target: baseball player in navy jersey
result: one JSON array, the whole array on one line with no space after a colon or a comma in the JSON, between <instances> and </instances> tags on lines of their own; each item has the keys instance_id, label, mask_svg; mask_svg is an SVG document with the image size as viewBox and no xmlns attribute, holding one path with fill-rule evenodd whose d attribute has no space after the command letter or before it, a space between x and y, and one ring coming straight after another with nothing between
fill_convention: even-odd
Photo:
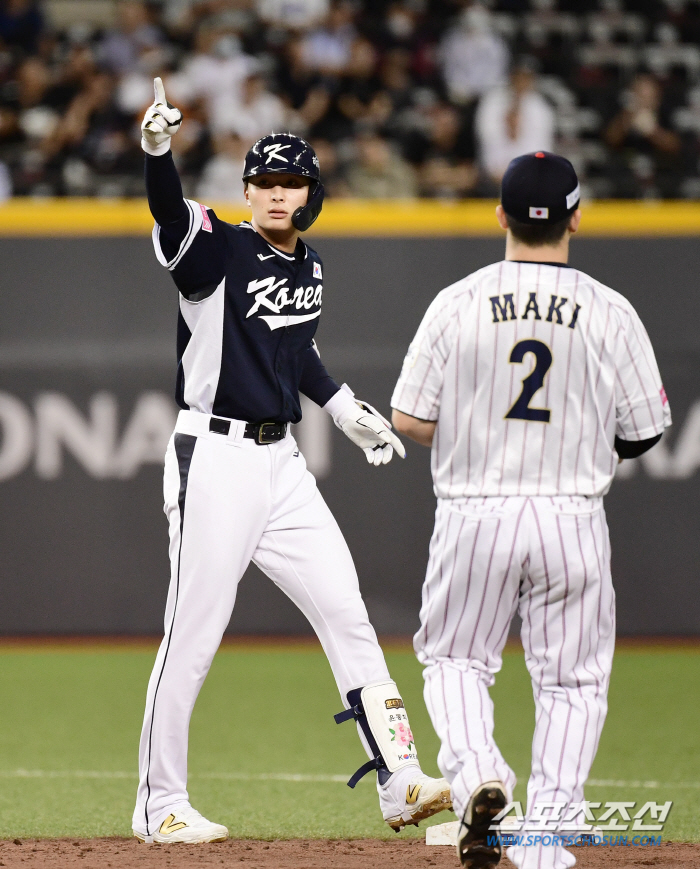
<instances>
[{"instance_id":1,"label":"baseball player in navy jersey","mask_svg":"<svg viewBox=\"0 0 700 869\"><path fill-rule=\"evenodd\" d=\"M331 380L313 344L323 298L323 266L318 254L298 238L317 218L324 200L317 156L305 141L289 133L266 135L250 149L242 175L253 220L233 226L224 222L207 206L184 199L169 140L181 125L182 113L167 103L160 78L155 80L156 98L142 125L147 194L155 222L153 237L157 260L169 270L179 291L177 401L181 409L165 458L164 495L170 533L171 582L166 606L164 635L149 684L139 757L140 778L133 820L134 835L146 841L195 843L225 839L229 830L202 817L189 803L186 785L188 729L194 703L230 618L239 580L252 559L308 617L324 648L346 708L335 720L354 720L369 759L349 781L351 788L367 772L376 771L382 816L395 831L451 806L448 782L423 775L401 695L391 679L360 594L355 568L342 534L320 494L288 427L301 419L300 391L325 409L374 466L390 461L393 451L405 452L386 419Z\"/></svg>"},{"instance_id":2,"label":"baseball player in navy jersey","mask_svg":"<svg viewBox=\"0 0 700 869\"><path fill-rule=\"evenodd\" d=\"M432 476L438 501L415 649L425 668L425 698L441 744L439 767L451 784L454 806L460 820L458 854L463 867L494 867L502 850L488 838L488 827L512 798L515 777L493 740L493 710L488 690L501 666L501 653L515 611L522 617L522 640L534 690L536 717L528 795L528 821L541 817L537 805L549 804L547 834L581 828L583 789L596 752L607 709L607 693L613 653L615 616L608 533L602 499L609 489L619 460L638 456L655 444L672 419L649 338L636 312L624 297L567 264L569 240L580 223L578 179L568 160L539 151L513 160L504 177L497 219L507 234L505 260L483 268L440 292L428 310L410 347L391 402L396 430L432 448ZM576 863L572 853L551 842L511 847L507 855L519 869L563 869Z\"/></svg>"}]
</instances>

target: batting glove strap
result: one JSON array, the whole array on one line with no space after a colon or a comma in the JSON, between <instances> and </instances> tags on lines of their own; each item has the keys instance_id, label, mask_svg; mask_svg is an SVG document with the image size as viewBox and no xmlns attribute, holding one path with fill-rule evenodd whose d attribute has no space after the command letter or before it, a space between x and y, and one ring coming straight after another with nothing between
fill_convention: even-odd
<instances>
[{"instance_id":1,"label":"batting glove strap","mask_svg":"<svg viewBox=\"0 0 700 869\"><path fill-rule=\"evenodd\" d=\"M349 414L352 414L357 404L354 398L354 394L347 384L343 385L322 408L330 415L337 426L340 427L339 420Z\"/></svg>"},{"instance_id":2,"label":"batting glove strap","mask_svg":"<svg viewBox=\"0 0 700 869\"><path fill-rule=\"evenodd\" d=\"M165 154L170 150L171 146L170 137L167 141L160 145L151 145L146 138L142 136L141 143L142 150L147 154L151 156L161 156Z\"/></svg>"}]
</instances>

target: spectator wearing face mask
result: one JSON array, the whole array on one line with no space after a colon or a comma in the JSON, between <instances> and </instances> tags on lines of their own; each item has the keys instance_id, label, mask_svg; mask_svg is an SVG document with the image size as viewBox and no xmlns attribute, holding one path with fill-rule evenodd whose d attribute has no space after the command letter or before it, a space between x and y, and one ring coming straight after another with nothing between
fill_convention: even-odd
<instances>
[{"instance_id":1,"label":"spectator wearing face mask","mask_svg":"<svg viewBox=\"0 0 700 869\"><path fill-rule=\"evenodd\" d=\"M284 105L279 97L267 90L265 80L260 71L253 69L245 79L242 86L240 100L227 114L209 118L209 124L214 133L230 132L236 134L250 146L259 138L273 130L279 130L287 127Z\"/></svg>"},{"instance_id":2,"label":"spectator wearing face mask","mask_svg":"<svg viewBox=\"0 0 700 869\"><path fill-rule=\"evenodd\" d=\"M520 155L540 150L551 152L554 148L555 116L553 109L547 101L536 89L536 78L533 61L524 57L516 63L511 72L509 84L490 90L481 100L477 110L475 123L480 162L490 180L498 185L511 160Z\"/></svg>"},{"instance_id":3,"label":"spectator wearing face mask","mask_svg":"<svg viewBox=\"0 0 700 869\"><path fill-rule=\"evenodd\" d=\"M351 59L352 47L357 35L354 23L354 9L346 0L336 0L322 26L310 31L303 41L303 56L305 65L310 69L334 76L343 74Z\"/></svg>"},{"instance_id":4,"label":"spectator wearing face mask","mask_svg":"<svg viewBox=\"0 0 700 869\"><path fill-rule=\"evenodd\" d=\"M232 117L241 101L243 85L249 74L259 69L259 62L253 57L244 53L239 39L234 35L211 26L204 22L198 30L195 39L195 51L184 63L178 72L168 77L166 84L170 98L179 106L189 107L201 101L205 105L207 116L211 119Z\"/></svg>"},{"instance_id":5,"label":"spectator wearing face mask","mask_svg":"<svg viewBox=\"0 0 700 869\"><path fill-rule=\"evenodd\" d=\"M401 2L392 2L387 9L381 28L381 39L386 48L403 48L412 49L417 42L420 17L418 8L421 4Z\"/></svg>"},{"instance_id":6,"label":"spectator wearing face mask","mask_svg":"<svg viewBox=\"0 0 700 869\"><path fill-rule=\"evenodd\" d=\"M504 40L492 30L491 16L487 9L478 4L465 9L455 26L448 30L440 46L439 54L442 74L451 100L459 105L472 101L506 80L509 61L509 50Z\"/></svg>"}]
</instances>

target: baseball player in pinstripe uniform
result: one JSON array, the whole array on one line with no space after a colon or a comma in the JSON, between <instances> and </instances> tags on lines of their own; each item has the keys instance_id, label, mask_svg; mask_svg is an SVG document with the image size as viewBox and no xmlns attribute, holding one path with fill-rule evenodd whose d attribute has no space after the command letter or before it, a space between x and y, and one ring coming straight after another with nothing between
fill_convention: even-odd
<instances>
[{"instance_id":1,"label":"baseball player in pinstripe uniform","mask_svg":"<svg viewBox=\"0 0 700 869\"><path fill-rule=\"evenodd\" d=\"M488 826L512 798L515 777L493 740L493 712L488 690L501 666L501 653L515 611L522 617L522 640L537 706L528 799L530 817L537 803L559 803L560 831L580 826L584 785L596 752L607 709L607 692L613 654L615 615L608 533L602 499L609 488L619 459L636 457L655 444L672 421L650 340L636 312L624 297L567 264L569 240L580 224L579 185L571 163L553 154L539 152L514 159L504 176L497 218L507 235L505 260L485 267L441 291L430 306L409 349L392 401L396 430L432 448L432 473L438 501L415 649L425 668L425 698L442 746L438 764L451 785L455 810L461 820L457 852L464 867L494 867L502 850L487 839ZM508 855L519 869L565 869L576 861L560 844L510 847Z\"/></svg>"},{"instance_id":2,"label":"baseball player in pinstripe uniform","mask_svg":"<svg viewBox=\"0 0 700 869\"><path fill-rule=\"evenodd\" d=\"M164 843L219 841L229 830L202 817L190 804L186 786L188 729L194 703L230 618L240 578L252 559L307 616L323 645L346 708L335 720L354 720L369 759L349 781L351 787L367 772L376 771L381 812L395 831L451 806L449 784L422 774L403 701L390 675L361 597L355 568L343 536L320 494L288 427L301 419L300 391L323 407L374 466L388 462L403 447L381 415L334 382L322 364L313 341L321 310L324 270L318 254L298 237L321 212L323 193L317 157L306 141L287 133L265 136L248 152L242 177L253 219L234 226L223 221L206 206L185 199L169 146L182 121L181 112L167 103L161 79L155 79L156 98L142 125L148 199L156 224L153 235L156 257L170 272L179 291L177 400L181 410L165 457L164 496L170 532L171 581L166 607L164 636L149 684L139 757L140 779L132 827L137 838Z\"/></svg>"}]
</instances>

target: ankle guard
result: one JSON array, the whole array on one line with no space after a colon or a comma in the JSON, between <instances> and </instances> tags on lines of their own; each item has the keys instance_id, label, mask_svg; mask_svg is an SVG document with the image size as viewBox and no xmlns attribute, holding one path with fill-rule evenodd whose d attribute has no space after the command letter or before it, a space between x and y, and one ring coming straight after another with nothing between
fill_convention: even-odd
<instances>
[{"instance_id":1,"label":"ankle guard","mask_svg":"<svg viewBox=\"0 0 700 869\"><path fill-rule=\"evenodd\" d=\"M409 765L416 765L418 761L416 749L403 701L394 682L386 681L371 684L348 692L347 699L350 708L334 716L336 723L340 724L349 720L357 721L374 757L359 768L347 783L352 789L362 777L373 770L386 771L387 776Z\"/></svg>"}]
</instances>

